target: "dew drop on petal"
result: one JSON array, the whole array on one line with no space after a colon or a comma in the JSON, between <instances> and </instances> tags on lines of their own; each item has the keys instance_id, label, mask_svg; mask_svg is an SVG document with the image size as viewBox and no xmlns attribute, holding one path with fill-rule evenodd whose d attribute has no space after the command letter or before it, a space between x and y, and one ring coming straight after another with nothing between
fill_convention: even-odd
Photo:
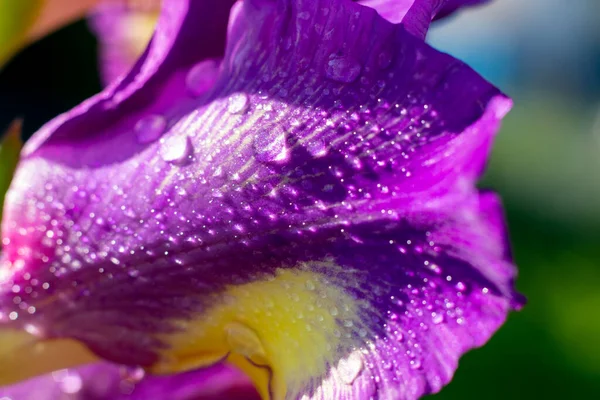
<instances>
[{"instance_id":1,"label":"dew drop on petal","mask_svg":"<svg viewBox=\"0 0 600 400\"><path fill-rule=\"evenodd\" d=\"M137 383L141 381L145 376L145 370L141 367L125 367L124 374L124 378L132 382Z\"/></svg>"},{"instance_id":2,"label":"dew drop on petal","mask_svg":"<svg viewBox=\"0 0 600 400\"><path fill-rule=\"evenodd\" d=\"M341 379L345 384L351 385L354 381L359 375L363 368L363 363L362 358L359 352L354 352L346 358L339 361L337 369Z\"/></svg>"},{"instance_id":3,"label":"dew drop on petal","mask_svg":"<svg viewBox=\"0 0 600 400\"><path fill-rule=\"evenodd\" d=\"M307 148L308 152L314 157L316 157L316 158L325 156L328 152L328 148L324 142L320 140L316 140L308 143Z\"/></svg>"},{"instance_id":4,"label":"dew drop on petal","mask_svg":"<svg viewBox=\"0 0 600 400\"><path fill-rule=\"evenodd\" d=\"M357 79L361 71L361 65L355 60L349 57L332 54L330 56L326 66L325 73L327 77L333 80L341 82L350 83Z\"/></svg>"},{"instance_id":5,"label":"dew drop on petal","mask_svg":"<svg viewBox=\"0 0 600 400\"><path fill-rule=\"evenodd\" d=\"M193 152L193 146L189 137L173 136L167 139L161 139L161 148L160 150L163 160L170 163L181 165L186 164L190 159Z\"/></svg>"},{"instance_id":6,"label":"dew drop on petal","mask_svg":"<svg viewBox=\"0 0 600 400\"><path fill-rule=\"evenodd\" d=\"M393 362L390 360L384 359L382 362L382 368L385 370L391 370L394 366Z\"/></svg>"},{"instance_id":7,"label":"dew drop on petal","mask_svg":"<svg viewBox=\"0 0 600 400\"><path fill-rule=\"evenodd\" d=\"M281 127L274 127L267 130L259 130L254 138L253 146L256 159L261 162L277 163L281 163L287 160L289 155L289 150L287 144L286 132Z\"/></svg>"},{"instance_id":8,"label":"dew drop on petal","mask_svg":"<svg viewBox=\"0 0 600 400\"><path fill-rule=\"evenodd\" d=\"M432 320L435 325L442 323L444 319L444 314L440 312L441 313L432 313Z\"/></svg>"},{"instance_id":9,"label":"dew drop on petal","mask_svg":"<svg viewBox=\"0 0 600 400\"><path fill-rule=\"evenodd\" d=\"M165 130L167 125L167 121L162 115L153 114L144 117L137 122L134 128L138 142L143 144L152 142L156 140L163 134Z\"/></svg>"},{"instance_id":10,"label":"dew drop on petal","mask_svg":"<svg viewBox=\"0 0 600 400\"><path fill-rule=\"evenodd\" d=\"M233 114L241 114L245 112L248 108L249 104L249 99L247 95L243 93L236 93L229 97L227 111Z\"/></svg>"},{"instance_id":11,"label":"dew drop on petal","mask_svg":"<svg viewBox=\"0 0 600 400\"><path fill-rule=\"evenodd\" d=\"M60 383L60 387L62 391L66 394L73 394L77 393L82 389L83 385L82 380L78 373L73 372L69 372L61 379Z\"/></svg>"},{"instance_id":12,"label":"dew drop on petal","mask_svg":"<svg viewBox=\"0 0 600 400\"><path fill-rule=\"evenodd\" d=\"M415 360L411 360L409 363L411 369L416 370L421 368L421 361L417 359L413 359Z\"/></svg>"},{"instance_id":13,"label":"dew drop on petal","mask_svg":"<svg viewBox=\"0 0 600 400\"><path fill-rule=\"evenodd\" d=\"M213 86L218 76L218 63L214 60L205 60L198 63L191 68L186 76L186 87L191 94L195 96L200 96Z\"/></svg>"}]
</instances>

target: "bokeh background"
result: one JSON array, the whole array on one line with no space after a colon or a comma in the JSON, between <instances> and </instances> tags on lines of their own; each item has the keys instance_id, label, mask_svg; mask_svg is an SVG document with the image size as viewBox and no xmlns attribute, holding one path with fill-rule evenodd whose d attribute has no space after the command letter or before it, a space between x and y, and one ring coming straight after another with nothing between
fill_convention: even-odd
<instances>
[{"instance_id":1,"label":"bokeh background","mask_svg":"<svg viewBox=\"0 0 600 400\"><path fill-rule=\"evenodd\" d=\"M499 191L504 199L515 257L520 270L517 288L528 297L529 303L521 312L512 314L507 323L485 347L471 352L462 359L454 381L433 399L529 399L598 398L600 391L600 0L494 0L491 5L462 12L458 16L437 24L428 38L433 45L462 59L514 98L516 106L506 119L496 143L488 171L481 184ZM16 117L24 117L24 132L27 137L43 123L100 90L96 42L85 21L80 21L57 32L21 52L0 74L0 128Z\"/></svg>"}]
</instances>

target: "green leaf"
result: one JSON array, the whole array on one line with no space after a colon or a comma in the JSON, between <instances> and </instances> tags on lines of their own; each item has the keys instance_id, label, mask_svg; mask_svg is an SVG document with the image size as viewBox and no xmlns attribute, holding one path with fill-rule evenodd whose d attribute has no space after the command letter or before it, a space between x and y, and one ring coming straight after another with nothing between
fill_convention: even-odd
<instances>
[{"instance_id":1,"label":"green leaf","mask_svg":"<svg viewBox=\"0 0 600 400\"><path fill-rule=\"evenodd\" d=\"M40 12L43 4L43 0L0 0L0 68L22 47L24 46L28 38L28 32L34 23Z\"/></svg>"},{"instance_id":2,"label":"green leaf","mask_svg":"<svg viewBox=\"0 0 600 400\"><path fill-rule=\"evenodd\" d=\"M18 162L21 149L23 144L21 139L22 121L18 119L13 122L5 133L0 138L0 221L1 219L5 195L11 182Z\"/></svg>"}]
</instances>

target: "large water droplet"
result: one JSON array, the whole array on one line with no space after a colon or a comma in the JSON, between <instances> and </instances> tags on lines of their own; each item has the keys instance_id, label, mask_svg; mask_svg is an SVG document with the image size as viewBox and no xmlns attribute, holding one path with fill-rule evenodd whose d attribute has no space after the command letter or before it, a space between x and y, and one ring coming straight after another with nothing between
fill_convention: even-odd
<instances>
[{"instance_id":1,"label":"large water droplet","mask_svg":"<svg viewBox=\"0 0 600 400\"><path fill-rule=\"evenodd\" d=\"M343 56L332 54L330 56L326 66L325 73L328 78L338 81L348 83L352 82L357 79L361 71L361 65L355 60L347 56Z\"/></svg>"},{"instance_id":2,"label":"large water droplet","mask_svg":"<svg viewBox=\"0 0 600 400\"><path fill-rule=\"evenodd\" d=\"M183 165L190 161L193 151L193 146L189 137L173 136L167 139L161 139L161 155L164 161L175 164Z\"/></svg>"},{"instance_id":3,"label":"large water droplet","mask_svg":"<svg viewBox=\"0 0 600 400\"><path fill-rule=\"evenodd\" d=\"M144 117L137 122L134 128L138 142L143 144L152 142L158 139L162 135L165 130L167 125L167 121L163 116L159 115L153 114Z\"/></svg>"},{"instance_id":4,"label":"large water droplet","mask_svg":"<svg viewBox=\"0 0 600 400\"><path fill-rule=\"evenodd\" d=\"M193 66L189 71L186 77L186 86L190 93L195 96L200 96L212 87L217 78L219 64L214 60L204 60Z\"/></svg>"},{"instance_id":5,"label":"large water droplet","mask_svg":"<svg viewBox=\"0 0 600 400\"><path fill-rule=\"evenodd\" d=\"M249 99L247 95L243 93L235 93L229 97L228 102L228 106L227 111L233 114L239 114L243 113L248 109L249 103Z\"/></svg>"},{"instance_id":6,"label":"large water droplet","mask_svg":"<svg viewBox=\"0 0 600 400\"><path fill-rule=\"evenodd\" d=\"M253 146L256 159L262 162L270 162L281 163L286 161L289 156L289 150L287 146L287 140L286 133L281 127L274 127L267 130L260 130L256 135L254 139Z\"/></svg>"},{"instance_id":7,"label":"large water droplet","mask_svg":"<svg viewBox=\"0 0 600 400\"><path fill-rule=\"evenodd\" d=\"M341 379L345 384L351 385L354 381L359 375L363 368L363 362L362 357L359 352L354 352L346 358L339 361L337 369Z\"/></svg>"}]
</instances>

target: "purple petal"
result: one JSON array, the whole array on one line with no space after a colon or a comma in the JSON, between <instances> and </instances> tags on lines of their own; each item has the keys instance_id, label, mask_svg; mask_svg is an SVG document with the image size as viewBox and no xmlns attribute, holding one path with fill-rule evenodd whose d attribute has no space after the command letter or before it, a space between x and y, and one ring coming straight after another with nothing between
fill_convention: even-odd
<instances>
[{"instance_id":1,"label":"purple petal","mask_svg":"<svg viewBox=\"0 0 600 400\"><path fill-rule=\"evenodd\" d=\"M405 26L406 30L418 37L424 38L432 20L443 18L451 14L461 7L477 5L488 0L361 0L359 3L375 9L381 16L394 23L401 23Z\"/></svg>"},{"instance_id":2,"label":"purple petal","mask_svg":"<svg viewBox=\"0 0 600 400\"><path fill-rule=\"evenodd\" d=\"M486 220L488 213L501 213L492 194L470 196L447 212L419 213L394 223L389 221L354 225L345 229L346 237L338 236L327 250L335 259L334 264L343 266L344 270L362 271L359 280L347 273L339 277L347 290L363 301L363 312L369 316L360 320L342 319L341 336L350 335L354 341L347 353L325 381L314 383L312 399L393 399L416 399L425 394L438 392L451 378L461 355L469 349L483 345L503 322L509 309L520 304L522 300L512 289L513 267L505 257L507 250L496 235L504 232L497 220ZM362 345L360 337L368 333ZM370 282L369 287L365 289L364 282Z\"/></svg>"},{"instance_id":3,"label":"purple petal","mask_svg":"<svg viewBox=\"0 0 600 400\"><path fill-rule=\"evenodd\" d=\"M446 0L443 5L436 14L434 19L440 19L445 17L455 12L459 9L466 6L475 6L480 4L485 3L490 0Z\"/></svg>"},{"instance_id":4,"label":"purple petal","mask_svg":"<svg viewBox=\"0 0 600 400\"><path fill-rule=\"evenodd\" d=\"M142 370L130 370L107 363L100 363L74 369L56 371L51 374L33 379L7 388L0 388L0 395L15 400L184 400L213 400L231 398L249 400L258 400L258 396L248 380L238 371L224 365L216 365L210 368L173 376L146 376Z\"/></svg>"},{"instance_id":5,"label":"purple petal","mask_svg":"<svg viewBox=\"0 0 600 400\"><path fill-rule=\"evenodd\" d=\"M486 161L494 133L512 102L465 65L435 50L369 8L341 0L296 3L255 0L237 4L232 10L227 49L197 47L197 40L217 30L217 16L206 17L207 2L168 2L149 50L124 79L43 128L28 145L8 198L3 228L6 281L0 307L13 326L36 325L45 335L80 339L97 353L115 362L153 367L170 344L166 338L212 306L215 293L275 275L278 269L305 266L325 284L341 290L358 312L335 319L340 344L325 362L332 367L328 373L288 386L290 396L305 394L313 398L413 398L437 390L452 377L458 357L469 348L483 344L503 321L510 306L521 302L511 287L514 271L508 259L498 205L493 195L477 195L473 186Z\"/></svg>"}]
</instances>

